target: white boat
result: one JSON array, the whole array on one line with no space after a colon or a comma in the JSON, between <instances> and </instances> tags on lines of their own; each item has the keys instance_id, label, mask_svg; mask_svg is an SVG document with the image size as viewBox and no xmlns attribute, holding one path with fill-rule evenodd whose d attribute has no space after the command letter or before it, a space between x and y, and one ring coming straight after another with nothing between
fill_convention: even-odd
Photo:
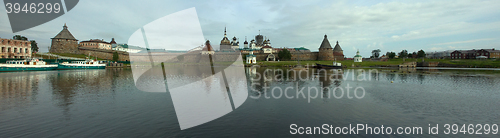
<instances>
[{"instance_id":1,"label":"white boat","mask_svg":"<svg viewBox=\"0 0 500 138\"><path fill-rule=\"evenodd\" d=\"M58 69L104 69L106 66L107 65L96 60L87 59L84 61L72 61L71 63L67 62L59 63L59 65Z\"/></svg>"},{"instance_id":2,"label":"white boat","mask_svg":"<svg viewBox=\"0 0 500 138\"><path fill-rule=\"evenodd\" d=\"M48 64L44 61L34 58L33 59L17 60L8 61L4 64L0 64L0 71L4 72L7 71L38 71L49 70L53 70L58 68L58 65L56 64Z\"/></svg>"}]
</instances>

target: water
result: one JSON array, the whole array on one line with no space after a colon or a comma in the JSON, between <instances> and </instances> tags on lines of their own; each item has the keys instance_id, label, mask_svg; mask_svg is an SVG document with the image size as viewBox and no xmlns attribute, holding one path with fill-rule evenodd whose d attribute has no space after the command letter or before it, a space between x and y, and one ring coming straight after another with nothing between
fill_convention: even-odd
<instances>
[{"instance_id":1,"label":"water","mask_svg":"<svg viewBox=\"0 0 500 138\"><path fill-rule=\"evenodd\" d=\"M341 127L359 124L367 124L374 127L391 126L396 132L396 127L422 127L424 134L418 135L389 135L395 137L498 137L498 135L471 135L467 134L445 135L443 124L500 124L500 80L498 71L427 70L410 70L411 74L383 69L371 73L369 69L357 70L344 70L343 75L336 80L328 76L338 76L333 72L320 72L312 69L296 75L281 68L246 68L249 96L240 107L224 116L204 124L185 130L180 130L170 93L155 93L139 91L134 85L131 69L76 70L0 73L0 137L195 137L279 137L302 136L333 136L331 135L291 135L290 125L295 124L302 127L320 127L324 124ZM428 124L434 125L439 124L439 135L428 135ZM335 136L364 137L387 137L388 135L367 135L361 130L362 134L352 135L332 135ZM336 95L319 92L315 98L316 90L326 90L338 87ZM347 85L351 87L350 99L346 94L339 96L340 88L347 90ZM179 83L193 78L177 76ZM304 96L295 91L304 88ZM280 93L279 89L285 90L287 88L291 89L286 93ZM357 96L351 92L358 87ZM360 89L366 90L363 97Z\"/></svg>"}]
</instances>

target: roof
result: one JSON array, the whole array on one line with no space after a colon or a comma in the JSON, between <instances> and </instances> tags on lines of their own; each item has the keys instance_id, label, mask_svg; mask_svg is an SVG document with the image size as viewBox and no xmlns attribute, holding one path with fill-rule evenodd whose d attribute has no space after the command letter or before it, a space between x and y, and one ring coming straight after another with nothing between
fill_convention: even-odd
<instances>
[{"instance_id":1,"label":"roof","mask_svg":"<svg viewBox=\"0 0 500 138\"><path fill-rule=\"evenodd\" d=\"M261 48L273 48L270 46L264 46Z\"/></svg>"},{"instance_id":2,"label":"roof","mask_svg":"<svg viewBox=\"0 0 500 138\"><path fill-rule=\"evenodd\" d=\"M466 53L474 53L477 51L475 50L456 50L453 52Z\"/></svg>"},{"instance_id":3,"label":"roof","mask_svg":"<svg viewBox=\"0 0 500 138\"><path fill-rule=\"evenodd\" d=\"M363 57L360 55L356 55L353 57Z\"/></svg>"},{"instance_id":4,"label":"roof","mask_svg":"<svg viewBox=\"0 0 500 138\"><path fill-rule=\"evenodd\" d=\"M204 47L203 47L202 51L214 51L213 47L210 45L210 41L208 40L207 40Z\"/></svg>"},{"instance_id":5,"label":"roof","mask_svg":"<svg viewBox=\"0 0 500 138\"><path fill-rule=\"evenodd\" d=\"M333 50L334 51L343 51L340 46L338 42L339 41L337 41L335 46Z\"/></svg>"},{"instance_id":6,"label":"roof","mask_svg":"<svg viewBox=\"0 0 500 138\"><path fill-rule=\"evenodd\" d=\"M488 52L500 52L500 50L490 49L480 49Z\"/></svg>"},{"instance_id":7,"label":"roof","mask_svg":"<svg viewBox=\"0 0 500 138\"><path fill-rule=\"evenodd\" d=\"M255 55L251 54L247 55L245 56L247 57L257 57Z\"/></svg>"},{"instance_id":8,"label":"roof","mask_svg":"<svg viewBox=\"0 0 500 138\"><path fill-rule=\"evenodd\" d=\"M59 33L53 38L51 39L66 39L73 40L77 40L69 31L67 28L66 23L63 27L63 30Z\"/></svg>"},{"instance_id":9,"label":"roof","mask_svg":"<svg viewBox=\"0 0 500 138\"><path fill-rule=\"evenodd\" d=\"M233 46L239 46L239 42L233 43L232 41L231 44Z\"/></svg>"},{"instance_id":10,"label":"roof","mask_svg":"<svg viewBox=\"0 0 500 138\"><path fill-rule=\"evenodd\" d=\"M119 44L117 45L124 48L128 48L129 47L128 44Z\"/></svg>"},{"instance_id":11,"label":"roof","mask_svg":"<svg viewBox=\"0 0 500 138\"><path fill-rule=\"evenodd\" d=\"M116 44L115 40L114 39L113 37L112 40L110 43L111 44Z\"/></svg>"},{"instance_id":12,"label":"roof","mask_svg":"<svg viewBox=\"0 0 500 138\"><path fill-rule=\"evenodd\" d=\"M309 50L309 49L302 47L298 48L295 48L295 50Z\"/></svg>"},{"instance_id":13,"label":"roof","mask_svg":"<svg viewBox=\"0 0 500 138\"><path fill-rule=\"evenodd\" d=\"M324 35L324 38L321 44L319 49L331 49L332 48L327 38L327 35Z\"/></svg>"},{"instance_id":14,"label":"roof","mask_svg":"<svg viewBox=\"0 0 500 138\"><path fill-rule=\"evenodd\" d=\"M83 42L93 42L102 43L111 44L102 40L96 39L91 39L86 41L80 41Z\"/></svg>"}]
</instances>

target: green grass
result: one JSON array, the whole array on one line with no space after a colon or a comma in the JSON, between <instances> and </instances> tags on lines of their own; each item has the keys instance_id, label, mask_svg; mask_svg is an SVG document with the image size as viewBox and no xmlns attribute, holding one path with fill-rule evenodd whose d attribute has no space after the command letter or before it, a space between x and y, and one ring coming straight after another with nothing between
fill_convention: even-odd
<instances>
[{"instance_id":1,"label":"green grass","mask_svg":"<svg viewBox=\"0 0 500 138\"><path fill-rule=\"evenodd\" d=\"M500 68L500 60L496 60L492 61L491 59L484 60L468 59L461 60L441 59L424 59L425 62L438 62L448 64L461 66L466 67L489 68ZM401 64L405 62L422 62L422 59L405 59L405 61L402 60L404 59L390 59L387 61L366 61L366 60L360 63L354 63L354 60L337 61L348 67L350 67L353 65L357 67L363 67L382 66L386 66L397 65ZM259 61L258 60L257 65L272 66L286 66L291 65L293 66L298 64L299 63L302 65L315 65L316 63L323 64L332 65L332 61L281 61L277 62L277 61L272 62L268 61Z\"/></svg>"},{"instance_id":2,"label":"green grass","mask_svg":"<svg viewBox=\"0 0 500 138\"><path fill-rule=\"evenodd\" d=\"M38 58L42 57L40 58L44 59L54 59L58 58L54 56L49 56L37 54L34 54L33 57Z\"/></svg>"}]
</instances>

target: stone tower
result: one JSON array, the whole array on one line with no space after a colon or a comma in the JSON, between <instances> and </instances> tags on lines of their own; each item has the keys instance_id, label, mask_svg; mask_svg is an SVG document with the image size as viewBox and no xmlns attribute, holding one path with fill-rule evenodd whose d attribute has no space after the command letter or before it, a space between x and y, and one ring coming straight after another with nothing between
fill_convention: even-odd
<instances>
[{"instance_id":1,"label":"stone tower","mask_svg":"<svg viewBox=\"0 0 500 138\"><path fill-rule=\"evenodd\" d=\"M226 27L224 31L224 36L222 40L221 39L220 47L220 51L226 52L231 51L232 51L230 40L227 38L226 29Z\"/></svg>"},{"instance_id":2,"label":"stone tower","mask_svg":"<svg viewBox=\"0 0 500 138\"><path fill-rule=\"evenodd\" d=\"M320 46L318 56L318 60L334 60L333 51L333 50L327 38L327 35L325 35L323 40Z\"/></svg>"},{"instance_id":3,"label":"stone tower","mask_svg":"<svg viewBox=\"0 0 500 138\"><path fill-rule=\"evenodd\" d=\"M338 42L339 41L337 41L335 46L333 50L333 54L335 59L340 61L344 60L344 56L343 51Z\"/></svg>"},{"instance_id":4,"label":"stone tower","mask_svg":"<svg viewBox=\"0 0 500 138\"><path fill-rule=\"evenodd\" d=\"M78 40L69 32L68 28L65 23L62 31L53 38L51 38L52 40L51 47L49 51L51 53L67 53L78 54Z\"/></svg>"}]
</instances>

